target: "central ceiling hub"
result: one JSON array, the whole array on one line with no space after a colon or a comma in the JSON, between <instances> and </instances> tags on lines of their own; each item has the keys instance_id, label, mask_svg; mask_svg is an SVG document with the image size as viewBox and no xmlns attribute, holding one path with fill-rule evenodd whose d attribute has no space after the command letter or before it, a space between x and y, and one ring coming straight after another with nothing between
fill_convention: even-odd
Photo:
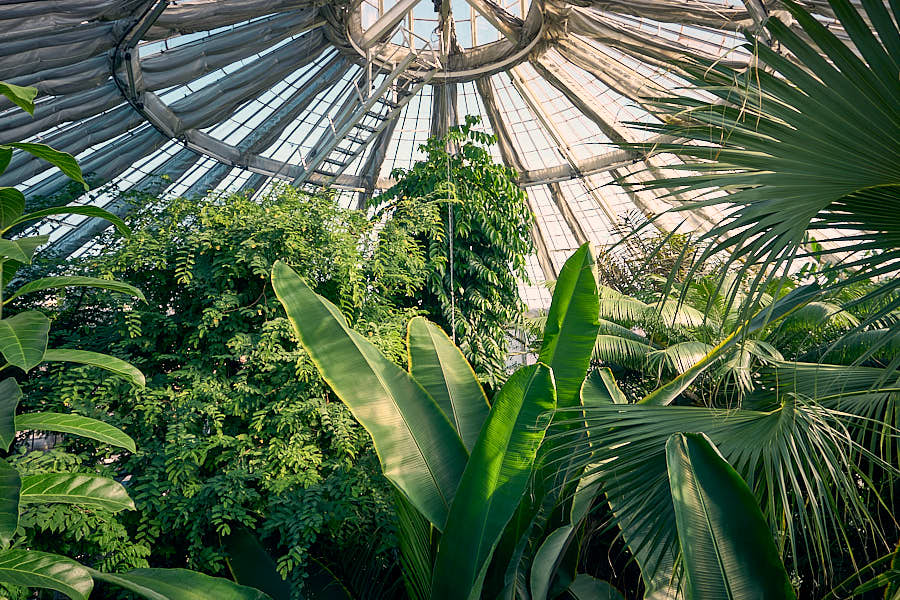
<instances>
[{"instance_id":1,"label":"central ceiling hub","mask_svg":"<svg viewBox=\"0 0 900 600\"><path fill-rule=\"evenodd\" d=\"M500 71L525 60L540 38L543 31L543 16L538 6L526 0L372 0L363 0L347 13L345 33L350 44L363 58L381 66L399 63L411 53L414 59L407 70L412 79L429 78L438 81L467 81Z\"/></svg>"}]
</instances>

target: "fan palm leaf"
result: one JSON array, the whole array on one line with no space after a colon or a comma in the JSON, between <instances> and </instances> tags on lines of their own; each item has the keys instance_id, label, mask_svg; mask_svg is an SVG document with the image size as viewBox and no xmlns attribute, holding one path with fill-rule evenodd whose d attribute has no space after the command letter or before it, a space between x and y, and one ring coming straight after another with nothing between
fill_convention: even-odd
<instances>
[{"instance_id":1,"label":"fan palm leaf","mask_svg":"<svg viewBox=\"0 0 900 600\"><path fill-rule=\"evenodd\" d=\"M856 302L889 298L871 320L900 307L896 294L900 287L900 86L900 35L897 28L900 7L893 1L861 0L865 20L849 0L827 0L850 39L846 43L792 0L784 1L802 34L773 17L764 25L779 51L762 44L747 44L748 49L757 52L761 63L741 72L722 64L694 60L683 66L693 83L707 90L715 99L709 102L685 95L655 101L656 108L670 117L658 124L637 124L650 131L690 140L685 143L632 146L648 152L671 152L687 161L678 167L692 172L639 184L650 189L696 190L704 193L678 210L719 205L726 214L721 223L703 235L707 247L699 254L699 263L715 255L729 255L727 267L742 275L753 272L752 292L758 294L799 256L817 256L832 263L831 270L853 268L853 275L837 279L836 287L851 285L873 277L880 282ZM804 242L812 237L820 243L815 249L807 249ZM900 337L900 326L890 330Z\"/></svg>"},{"instance_id":2,"label":"fan palm leaf","mask_svg":"<svg viewBox=\"0 0 900 600\"><path fill-rule=\"evenodd\" d=\"M587 475L596 475L625 541L639 564L648 589L666 588L676 561L677 533L671 494L666 476L665 442L674 433L705 433L752 489L782 550L787 546L795 557L800 549L824 569L830 565L832 544L846 538L848 522L866 528L880 538L879 528L859 494L858 477L864 477L853 458L866 451L849 437L838 415L824 407L798 401L786 401L774 410L762 411L692 407L608 404L583 408L591 446L580 440L558 446L567 459L585 466Z\"/></svg>"}]
</instances>

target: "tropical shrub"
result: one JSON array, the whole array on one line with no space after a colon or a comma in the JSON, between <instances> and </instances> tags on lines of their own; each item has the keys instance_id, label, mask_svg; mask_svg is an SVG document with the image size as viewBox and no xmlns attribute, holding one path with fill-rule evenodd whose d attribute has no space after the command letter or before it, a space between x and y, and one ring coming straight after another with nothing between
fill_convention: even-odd
<instances>
[{"instance_id":1,"label":"tropical shrub","mask_svg":"<svg viewBox=\"0 0 900 600\"><path fill-rule=\"evenodd\" d=\"M261 532L281 571L298 590L307 571L320 561L340 572L344 558L371 546L375 572L390 572L393 564L393 522L388 491L377 469L368 439L344 405L335 401L306 354L297 348L289 325L267 279L276 256L286 259L315 284L317 290L341 306L353 324L394 361L405 360L405 322L418 311L393 304L405 298L398 290L409 289L411 295L422 286L423 268L397 268L395 263L411 264L407 241L396 230L389 239L376 238L364 213L341 209L330 195L307 195L285 186L258 202L241 197L177 199L135 219L133 235L102 254L62 266L66 273L86 273L125 280L146 290L147 303L122 305L109 297L86 293L61 299L55 329L61 342L80 339L92 347L108 349L138 365L147 376L147 387L135 391L93 372L49 370L33 384L34 402L49 406L67 406L83 415L103 416L137 440L139 452L108 458L78 447L85 460L108 461L118 476L129 476L137 513L120 518L137 542L153 546L152 564L189 567L224 574L226 552L219 540L241 526Z\"/></svg>"},{"instance_id":2,"label":"tropical shrub","mask_svg":"<svg viewBox=\"0 0 900 600\"><path fill-rule=\"evenodd\" d=\"M417 316L408 325L409 371L399 368L350 326L337 307L317 294L287 264L275 263L272 283L303 346L337 395L347 404L373 438L384 474L395 488L403 575L410 598L528 597L541 600L567 594L576 598L621 598L607 583L576 572L580 533L602 479L621 479L626 472L608 473L605 467L579 467L560 459L559 450L605 448L615 427L590 428L591 438L585 438L585 424L590 425L595 408L621 409L624 401L613 380L584 377L597 329L598 294L590 251L585 245L568 260L557 282L538 363L517 370L489 402L464 357L439 327ZM672 518L684 553L676 574L673 561L668 580L684 590L687 598L735 597L794 598L791 583L753 492L704 435L673 434L665 441L664 480L671 501L654 509ZM648 550L666 553L665 547Z\"/></svg>"},{"instance_id":3,"label":"tropical shrub","mask_svg":"<svg viewBox=\"0 0 900 600\"><path fill-rule=\"evenodd\" d=\"M111 583L147 598L180 600L197 593L215 593L238 600L262 599L267 596L256 590L185 570L136 569L122 574L105 573L59 553L64 547L48 552L35 549L34 529L53 528L53 505L73 505L88 513L96 511L111 513L135 508L126 488L113 478L88 470L58 469L66 463L57 457L42 462L24 443L17 460L0 459L0 583L12 593L20 596L23 588L37 588L62 593L74 600L88 600L96 580ZM132 385L144 386L144 375L129 363L110 355L76 348L48 348L51 321L41 310L24 310L0 318L0 352L5 360L0 369L14 368L26 373L45 362L77 363L108 371ZM18 431L45 431L72 434L134 453L135 442L121 430L101 420L63 412L15 412L24 395L15 376L0 381L0 451L7 455ZM22 283L4 299L3 290L21 265L31 263L35 250L47 241L47 235L0 239L0 299L4 305L26 294L72 287L109 290L144 299L139 289L119 281L86 277L46 277ZM108 219L125 233L129 232L120 219L96 207L54 207L23 215L26 199L16 188L0 188L0 231L4 234L21 224L54 214L80 214ZM74 157L41 144L15 143L0 147L0 173L8 166L14 147L48 161L87 188ZM0 83L0 91L31 114L37 90ZM45 462L45 468L29 468L28 463ZM79 555L80 562L90 557L102 566L97 558Z\"/></svg>"},{"instance_id":4,"label":"tropical shrub","mask_svg":"<svg viewBox=\"0 0 900 600\"><path fill-rule=\"evenodd\" d=\"M432 138L421 148L427 156L408 170L396 169L391 174L398 182L371 203L401 222L416 222L423 205L432 205L439 210L439 220L430 226L421 228L417 240L426 257L426 283L420 296L421 308L454 337L480 378L492 385L502 382L506 375L507 335L510 325L520 322L525 308L518 294L518 281L528 279L524 261L532 249L530 234L533 219L523 190L516 185L514 170L493 161L489 148L496 140L490 135L477 130L478 117L467 116L465 124L453 127L443 138Z\"/></svg>"}]
</instances>

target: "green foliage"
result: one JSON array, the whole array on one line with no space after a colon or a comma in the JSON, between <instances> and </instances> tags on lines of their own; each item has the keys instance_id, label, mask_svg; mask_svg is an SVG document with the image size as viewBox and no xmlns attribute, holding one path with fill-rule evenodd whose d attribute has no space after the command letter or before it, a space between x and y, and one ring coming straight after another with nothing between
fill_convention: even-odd
<instances>
[{"instance_id":1,"label":"green foliage","mask_svg":"<svg viewBox=\"0 0 900 600\"><path fill-rule=\"evenodd\" d=\"M469 116L465 124L452 128L445 138L431 138L422 148L427 157L408 170L397 169L391 174L398 182L383 194L373 199L373 204L399 222L417 222L424 210L437 222L420 230L417 241L426 257L427 282L421 298L421 307L449 333L455 324L455 336L461 349L480 377L493 384L504 380L507 349L506 334L510 325L520 321L525 308L518 294L518 280L526 280L525 258L532 250L530 232L533 218L528 208L525 192L516 185L513 170L494 162L488 147L496 141L490 136L477 130L478 118ZM453 269L449 265L451 241L453 250Z\"/></svg>"},{"instance_id":2,"label":"green foliage","mask_svg":"<svg viewBox=\"0 0 900 600\"><path fill-rule=\"evenodd\" d=\"M53 590L75 600L87 600L94 587L94 577L102 579L110 575L87 568L59 551L75 550L65 542L85 538L84 527L90 527L92 541L100 541L105 557L90 556L83 551L70 552L81 561L103 562L121 539L121 528L104 520L104 516L135 508L126 488L110 476L89 471L57 470L69 455L36 452L25 443L17 460L9 456L0 459L0 585L13 595L22 596L25 588ZM41 310L25 310L0 320L0 351L7 362L0 366L0 370L15 366L26 373L43 362L53 360L83 363L107 369L142 386L145 378L137 369L120 359L98 352L48 349L50 320ZM33 424L74 433L82 433L134 449L133 442L122 432L97 420L71 419L70 415L42 413ZM46 235L2 241L0 245L0 300L7 282L22 264L29 264L36 248L48 240ZM27 152L58 166L68 176L86 186L74 157L40 144L15 143L0 147L0 173L7 167L12 147ZM11 377L0 383L3 454L7 454L18 424L29 425L27 415L21 421L15 414L23 395L17 381ZM160 600L203 596L198 573L180 574L171 590L152 591L132 589L140 595ZM5 232L16 224L40 217L36 214L22 215L25 205L20 193L4 193L0 198L0 212ZM95 287L92 280L47 278L23 285L27 292L63 288L73 285ZM0 83L0 91L31 113L36 91ZM208 578L217 589L236 598L265 598L261 592L240 588L228 580ZM63 530L68 538L50 545L50 553L37 549L52 530ZM96 287L142 296L137 289L111 280ZM142 559L144 547L128 544L123 560ZM48 471L26 467L49 463L57 468ZM44 214L67 214L73 212L59 206ZM156 574L165 581L177 575L169 571ZM106 213L100 210L91 212L98 217ZM59 506L78 509L70 512Z\"/></svg>"},{"instance_id":3,"label":"green foliage","mask_svg":"<svg viewBox=\"0 0 900 600\"><path fill-rule=\"evenodd\" d=\"M328 195L307 196L285 186L259 203L240 197L176 200L136 216L134 236L118 243L113 250L61 267L67 275L119 279L146 291L147 304L133 304L81 287L60 297L54 290L36 291L16 302L57 303L53 337L62 345L111 350L142 369L148 386L138 391L92 366L62 370L53 364L31 384L29 405L45 410L65 406L85 417L101 418L121 428L136 441L137 453L99 454L91 446L67 443L87 461L107 461L120 476L130 475L137 513L120 517L137 542L154 547L153 566L185 566L225 574L225 552L218 540L240 525L255 530L273 551L279 568L297 591L317 559L339 570L343 557L362 544L374 546L376 567L388 573L392 567L393 521L386 489L367 435L321 379L308 353L297 347L292 328L268 281L275 260L283 257L347 314L349 321L396 364L406 364L405 322L417 312L399 289L421 289L425 274L387 266L409 260L409 238L396 228L390 238L375 237L372 224L362 212L344 210Z\"/></svg>"},{"instance_id":4,"label":"green foliage","mask_svg":"<svg viewBox=\"0 0 900 600\"><path fill-rule=\"evenodd\" d=\"M674 507L683 566L685 595L686 600L699 600L707 598L793 600L795 595L764 517L751 490L738 474L718 452L708 437L702 434L675 434L666 441L666 464Z\"/></svg>"},{"instance_id":5,"label":"green foliage","mask_svg":"<svg viewBox=\"0 0 900 600\"><path fill-rule=\"evenodd\" d=\"M550 465L535 469L539 450L556 404L556 388L552 369L543 363L518 369L495 396L469 456L460 436L468 434L469 427L461 428L455 414L470 414L484 403L484 393L474 380L470 367L445 336L436 336L436 326L414 318L409 327L410 373L402 372L353 329L337 307L319 295L292 269L279 261L273 269L273 285L300 339L326 380L373 437L386 478L395 486L403 573L408 593L414 598L471 598L512 594L506 573L518 570L524 553L510 550L509 544L548 547L542 543L546 518L539 515L542 504L565 505L570 498L543 482ZM553 325L547 328L548 355L561 365L567 350L574 364L587 368L596 322L596 287L590 250L586 245L567 262L565 270L572 282L558 288L554 298ZM549 551L540 553L548 584L562 560ZM439 403L424 390L456 394L454 401ZM587 510L579 509L573 516L569 531L579 530ZM551 545L561 553L569 544ZM424 388L415 378L424 374ZM424 361L429 368L417 368Z\"/></svg>"},{"instance_id":6,"label":"green foliage","mask_svg":"<svg viewBox=\"0 0 900 600\"><path fill-rule=\"evenodd\" d=\"M795 2L783 3L795 23L791 26L774 17L764 24L773 45L748 43L744 46L760 58L746 71L699 59L678 66L692 84L709 92L712 101L696 95L674 95L651 104L666 119L637 126L681 140L666 145L636 144L632 147L703 161L702 171L683 174L672 171L640 188L702 191L678 210L690 210L699 204L721 207L729 216L704 234L697 248L697 263L724 254L727 267L735 273L752 273L751 300L761 294L801 257L822 257L830 263L825 271L835 278L831 286L839 290L867 278L878 282L863 298L876 301L900 290L897 257L900 238L900 147L896 133L900 127L900 54L898 50L897 5L874 1L829 0L829 7L848 37L842 38ZM867 325L890 314L899 305L896 296L862 324ZM900 329L894 321L886 338L900 338ZM842 277L844 268L856 271L851 277ZM716 190L729 190L729 194L709 194ZM693 170L692 165L667 169ZM892 366L900 366L900 358L895 357Z\"/></svg>"}]
</instances>

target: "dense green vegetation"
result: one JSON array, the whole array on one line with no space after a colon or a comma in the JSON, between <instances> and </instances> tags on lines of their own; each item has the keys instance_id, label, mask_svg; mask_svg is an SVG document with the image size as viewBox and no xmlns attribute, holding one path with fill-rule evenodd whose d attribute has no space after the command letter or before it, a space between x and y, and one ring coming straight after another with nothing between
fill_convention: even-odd
<instances>
[{"instance_id":1,"label":"dense green vegetation","mask_svg":"<svg viewBox=\"0 0 900 600\"><path fill-rule=\"evenodd\" d=\"M531 216L509 170L493 164L474 120L425 146L426 160L396 175L398 185L373 201L373 214L339 208L329 193L310 195L282 186L258 201L232 196L153 201L94 254L50 268L51 278L33 280L24 269L43 238L2 239L4 284L13 278L0 327L0 351L16 375L1 381L0 582L21 598L26 587L50 589L83 600L97 579L157 600L224 598L602 599L787 600L798 598L899 598L900 314L900 32L881 0L862 0L863 18L848 0L828 0L854 47L789 1L794 27L772 18L765 26L776 48L750 43L763 62L741 71L720 63L686 62L680 72L705 92L657 100L660 123L639 125L676 141L632 148L691 158L690 171L642 184L646 191L702 191L682 209L723 204L731 216L700 235L635 236L625 259L619 248L605 249L599 261L588 243L571 254L556 279L550 308L535 322L534 363L506 372L504 335L523 316L515 285L523 273ZM8 187L0 192L0 226L7 232L23 219L24 197ZM75 178L81 177L72 158L41 147L19 147L50 159ZM33 450L40 437L17 429L68 433L50 451ZM29 107L34 94L8 85L0 90ZM0 167L13 150L0 146Z\"/></svg>"},{"instance_id":2,"label":"dense green vegetation","mask_svg":"<svg viewBox=\"0 0 900 600\"><path fill-rule=\"evenodd\" d=\"M465 124L452 128L445 138L432 138L421 148L427 156L408 170L398 169L391 174L398 182L372 201L383 211L389 211L396 223L419 223L418 243L427 251L426 284L420 297L423 310L448 332L453 332L462 350L482 380L493 385L504 381L507 352L506 335L510 326L520 321L525 308L518 294L517 280L526 280L525 258L532 250L530 234L533 218L527 205L525 192L516 185L514 170L494 161L489 150L493 137L476 129L480 119L468 115ZM426 227L419 220L421 203L409 199L427 199L439 204L439 221Z\"/></svg>"},{"instance_id":3,"label":"dense green vegetation","mask_svg":"<svg viewBox=\"0 0 900 600\"><path fill-rule=\"evenodd\" d=\"M91 521L91 512L109 515L136 508L126 488L96 464L78 470L79 460L59 452L49 453L49 457L28 450L31 443L19 444L17 455L0 457L0 589L5 597L30 595L29 588L39 588L77 600L87 600L97 580L151 599L187 600L198 595L213 595L234 600L258 600L264 596L256 589L240 586L231 581L181 569L135 569L115 574L103 571L111 565L102 557L95 561L99 571L79 562L85 556L70 544L49 544L43 547L37 542L32 530L70 529L76 539L86 535L86 528L99 526L101 539L116 540L123 534L102 518ZM43 363L77 363L109 372L133 386L143 386L146 378L133 365L110 355L81 348L48 346L51 321L43 311L21 310L0 319L0 351L4 360L0 370L12 367L27 374ZM103 421L63 411L17 411L25 396L16 378L10 375L0 383L0 452L7 456L20 433L30 431L65 433L128 452L136 452L134 440L119 429ZM127 294L143 301L144 297L139 289L120 281L83 276L50 277L21 281L5 299L2 293L21 267L31 263L37 248L48 240L46 235L0 238L0 307L22 296L71 288L86 288ZM110 220L125 236L131 233L120 219L97 207L53 207L25 214L25 196L16 188L0 188L0 234L49 215L78 214ZM0 173L8 166L14 148L44 159L87 188L74 157L38 143L15 143L0 146ZM0 83L0 92L29 113L33 113L36 90ZM138 547L124 553L125 567L138 566L145 549ZM74 523L65 519L67 506L75 516Z\"/></svg>"},{"instance_id":4,"label":"dense green vegetation","mask_svg":"<svg viewBox=\"0 0 900 600\"><path fill-rule=\"evenodd\" d=\"M132 218L133 235L97 255L57 267L61 273L120 279L146 291L146 302L130 302L89 291L30 298L32 305L54 304L54 339L126 357L146 374L148 386L138 391L90 369L48 370L30 382L29 405L101 418L123 429L138 443L139 452L112 454L75 444L76 460L90 468L100 460L109 472L129 479L137 512L121 516L61 509L31 524L36 547L71 547L114 570L145 565L187 566L218 574L227 572L221 539L240 526L257 531L274 551L280 569L298 588L311 566L321 563L338 572L357 570L359 559L373 564L369 577L387 578L395 567L395 525L388 487L379 475L370 442L342 403L336 402L304 352L298 349L270 285L269 273L276 258L290 263L341 309L353 325L395 362L406 362L406 321L432 308L444 314L431 297L449 295L436 273L446 269L447 258L436 241L446 198L420 182L421 197L406 196L371 219L362 211L341 209L329 194L309 196L284 185L257 203L242 197L176 199ZM457 264L457 282L466 284L459 300L471 320L499 323L520 319L515 280L511 271L502 281L472 278ZM495 239L498 259L520 266L526 249L515 228L486 233L481 229L500 223L464 221L473 240ZM465 127L448 136L465 144L477 167L488 171L485 138ZM477 358L488 347L494 360L505 355L505 329L495 325L492 335L478 335L468 348ZM454 198L457 214L487 216L487 205ZM527 221L521 190L502 200ZM465 297L492 298L480 308L465 306ZM489 382L503 373L482 359ZM461 326L460 339L472 338L474 329ZM27 454L22 465L44 468ZM489 184L511 174L499 169Z\"/></svg>"}]
</instances>

